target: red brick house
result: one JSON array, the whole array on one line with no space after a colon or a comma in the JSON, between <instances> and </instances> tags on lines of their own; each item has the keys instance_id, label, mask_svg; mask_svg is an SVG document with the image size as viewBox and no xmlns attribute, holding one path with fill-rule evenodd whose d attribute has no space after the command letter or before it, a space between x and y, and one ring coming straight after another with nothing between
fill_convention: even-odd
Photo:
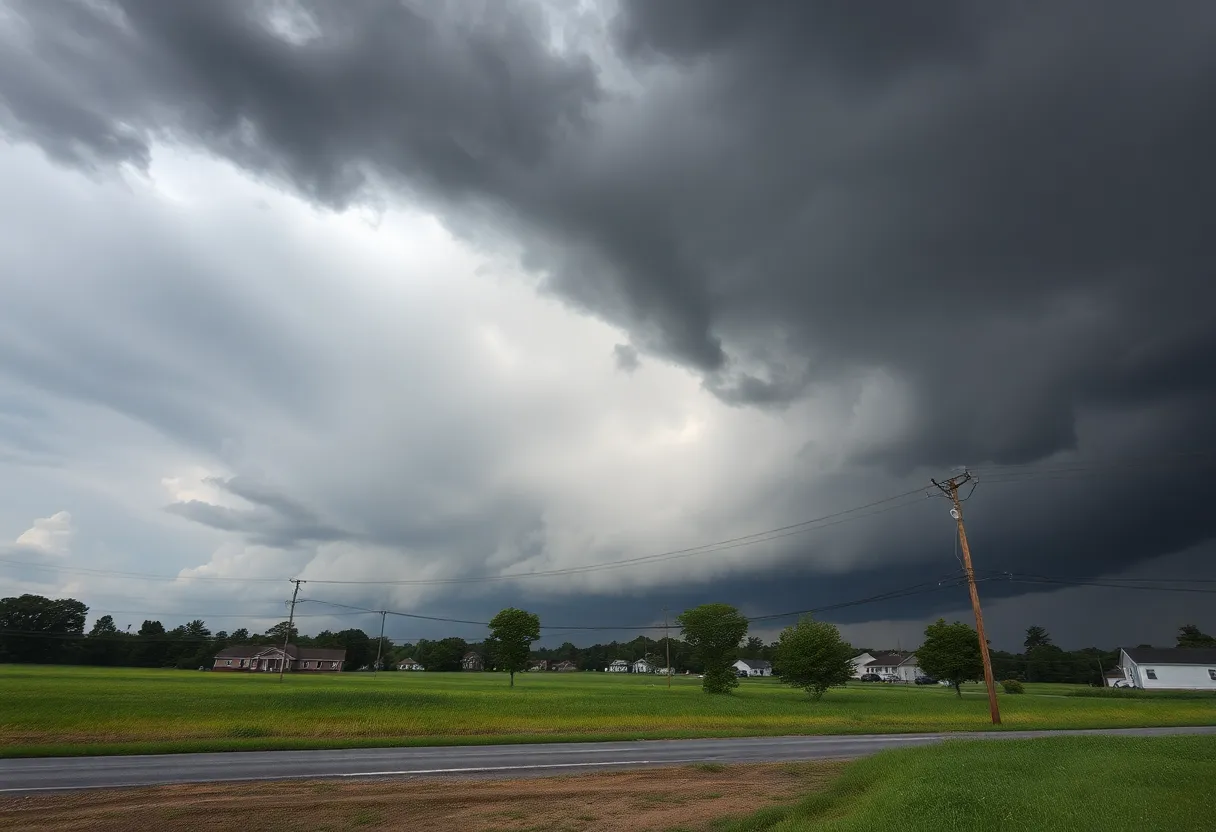
<instances>
[{"instance_id":1,"label":"red brick house","mask_svg":"<svg viewBox=\"0 0 1216 832\"><path fill-rule=\"evenodd\" d=\"M248 645L236 645L225 648L217 653L212 670L238 672L279 672L286 656L288 664L284 669L291 672L341 672L346 650L339 649L298 647L292 643L286 647L286 654L282 646Z\"/></svg>"}]
</instances>

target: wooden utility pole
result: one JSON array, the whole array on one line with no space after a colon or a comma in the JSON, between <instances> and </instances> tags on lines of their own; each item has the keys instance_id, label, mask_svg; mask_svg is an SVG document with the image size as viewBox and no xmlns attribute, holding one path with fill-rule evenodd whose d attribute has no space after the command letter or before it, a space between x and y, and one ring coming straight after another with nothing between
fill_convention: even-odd
<instances>
[{"instance_id":1,"label":"wooden utility pole","mask_svg":"<svg viewBox=\"0 0 1216 832\"><path fill-rule=\"evenodd\" d=\"M374 668L373 675L374 679L377 676L381 661L382 649L383 645L386 611L380 611L382 619L378 644L376 662Z\"/></svg>"},{"instance_id":2,"label":"wooden utility pole","mask_svg":"<svg viewBox=\"0 0 1216 832\"><path fill-rule=\"evenodd\" d=\"M294 620L294 611L300 586L305 581L298 579L293 579L294 589L290 604L290 608L288 626L284 637L283 656L280 662L280 673L279 680L282 681L285 669L288 659L288 654L287 650L289 643Z\"/></svg>"},{"instance_id":3,"label":"wooden utility pole","mask_svg":"<svg viewBox=\"0 0 1216 832\"><path fill-rule=\"evenodd\" d=\"M666 607L664 609L664 624L665 638L667 687L669 690L671 686L671 679L673 671L670 660L670 643L668 627L668 611Z\"/></svg>"},{"instance_id":4,"label":"wooden utility pole","mask_svg":"<svg viewBox=\"0 0 1216 832\"><path fill-rule=\"evenodd\" d=\"M991 661L969 547L965 529L961 504L958 494L959 486L973 479L970 473L965 471L962 475L955 476L940 483L932 479L933 484L943 491L953 504L951 515L956 521L970 597L976 621L976 626L983 664L985 682L987 689L992 724L999 725L1001 722Z\"/></svg>"}]
</instances>

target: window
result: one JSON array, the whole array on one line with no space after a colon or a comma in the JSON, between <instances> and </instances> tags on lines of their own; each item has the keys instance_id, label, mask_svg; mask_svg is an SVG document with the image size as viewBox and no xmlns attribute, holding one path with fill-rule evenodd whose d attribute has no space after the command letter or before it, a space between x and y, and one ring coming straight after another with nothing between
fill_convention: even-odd
<instances>
[{"instance_id":1,"label":"window","mask_svg":"<svg viewBox=\"0 0 1216 832\"><path fill-rule=\"evenodd\" d=\"M246 665L246 661L245 659L241 659L240 661L239 659L239 666L241 667L245 667Z\"/></svg>"},{"instance_id":2,"label":"window","mask_svg":"<svg viewBox=\"0 0 1216 832\"><path fill-rule=\"evenodd\" d=\"M309 664L308 660L303 662L303 666L304 670L309 668Z\"/></svg>"},{"instance_id":3,"label":"window","mask_svg":"<svg viewBox=\"0 0 1216 832\"><path fill-rule=\"evenodd\" d=\"M1211 680L1216 681L1216 669L1208 669L1209 676Z\"/></svg>"},{"instance_id":4,"label":"window","mask_svg":"<svg viewBox=\"0 0 1216 832\"><path fill-rule=\"evenodd\" d=\"M231 660L226 660L225 663L226 666L231 666Z\"/></svg>"},{"instance_id":5,"label":"window","mask_svg":"<svg viewBox=\"0 0 1216 832\"><path fill-rule=\"evenodd\" d=\"M337 668L338 666L338 662L336 661L332 661L331 664L331 668Z\"/></svg>"},{"instance_id":6,"label":"window","mask_svg":"<svg viewBox=\"0 0 1216 832\"><path fill-rule=\"evenodd\" d=\"M1151 680L1157 680L1157 677L1155 669L1146 669L1145 672L1147 678Z\"/></svg>"}]
</instances>

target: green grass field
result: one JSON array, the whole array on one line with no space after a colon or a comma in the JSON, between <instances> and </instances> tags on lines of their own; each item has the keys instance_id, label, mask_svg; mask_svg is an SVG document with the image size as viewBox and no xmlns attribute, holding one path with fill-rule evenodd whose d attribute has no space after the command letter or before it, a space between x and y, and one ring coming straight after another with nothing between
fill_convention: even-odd
<instances>
[{"instance_id":1,"label":"green grass field","mask_svg":"<svg viewBox=\"0 0 1216 832\"><path fill-rule=\"evenodd\" d=\"M11 756L483 743L763 735L988 730L987 701L979 688L969 688L961 700L948 688L858 684L830 691L820 703L771 679L744 680L730 696L706 696L695 677L676 677L669 691L662 677L596 674L521 674L512 690L503 674L352 673L328 676L289 676L281 684L276 676L182 671L0 665L0 755ZM1068 686L1030 686L1027 695L1001 695L1005 729L1216 725L1216 696L1205 700L1104 699L1067 696Z\"/></svg>"},{"instance_id":2,"label":"green grass field","mask_svg":"<svg viewBox=\"0 0 1216 832\"><path fill-rule=\"evenodd\" d=\"M1216 782L1216 736L1183 736L1158 738L1070 737L1005 741L998 745L981 740L955 741L936 746L885 752L850 764L836 781L792 807L771 807L749 816L715 823L720 832L857 832L878 829L936 832L984 830L1101 830L1211 830L1214 825L1211 806L1212 784Z\"/></svg>"}]
</instances>

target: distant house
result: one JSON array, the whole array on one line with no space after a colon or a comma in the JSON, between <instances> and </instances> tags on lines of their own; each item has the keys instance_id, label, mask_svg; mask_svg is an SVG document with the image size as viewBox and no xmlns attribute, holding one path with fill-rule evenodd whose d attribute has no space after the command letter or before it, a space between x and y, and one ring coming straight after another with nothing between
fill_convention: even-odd
<instances>
[{"instance_id":1,"label":"distant house","mask_svg":"<svg viewBox=\"0 0 1216 832\"><path fill-rule=\"evenodd\" d=\"M1119 668L1127 685L1139 689L1216 690L1216 648L1141 648L1124 648L1120 650ZM1108 684L1113 684L1113 680L1108 679Z\"/></svg>"},{"instance_id":2,"label":"distant house","mask_svg":"<svg viewBox=\"0 0 1216 832\"><path fill-rule=\"evenodd\" d=\"M735 669L741 673L745 673L748 677L763 677L772 676L772 665L770 661L755 659L739 659L734 664Z\"/></svg>"},{"instance_id":3,"label":"distant house","mask_svg":"<svg viewBox=\"0 0 1216 832\"><path fill-rule=\"evenodd\" d=\"M293 644L288 644L285 652L283 646L247 645L233 645L220 650L214 659L213 670L233 672L277 672L281 669L288 672L341 672L345 657L345 649L339 649L298 647Z\"/></svg>"},{"instance_id":4,"label":"distant house","mask_svg":"<svg viewBox=\"0 0 1216 832\"><path fill-rule=\"evenodd\" d=\"M577 666L573 661L566 660L553 665L551 669L557 672L573 672L578 670Z\"/></svg>"},{"instance_id":5,"label":"distant house","mask_svg":"<svg viewBox=\"0 0 1216 832\"><path fill-rule=\"evenodd\" d=\"M630 667L631 672L636 673L652 673L654 668L646 659L639 659L632 663Z\"/></svg>"},{"instance_id":6,"label":"distant house","mask_svg":"<svg viewBox=\"0 0 1216 832\"><path fill-rule=\"evenodd\" d=\"M535 660L531 661L528 668L529 672L541 672L549 670L550 664L548 660L542 660Z\"/></svg>"},{"instance_id":7,"label":"distant house","mask_svg":"<svg viewBox=\"0 0 1216 832\"><path fill-rule=\"evenodd\" d=\"M912 682L924 674L919 667L915 654L895 653L878 653L874 654L864 653L851 660L855 666L854 678L858 678L862 675L868 673L875 673L883 676L890 675L898 676L903 682Z\"/></svg>"},{"instance_id":8,"label":"distant house","mask_svg":"<svg viewBox=\"0 0 1216 832\"><path fill-rule=\"evenodd\" d=\"M411 658L406 658L398 663L397 668L400 671L423 671L424 667L419 663Z\"/></svg>"},{"instance_id":9,"label":"distant house","mask_svg":"<svg viewBox=\"0 0 1216 832\"><path fill-rule=\"evenodd\" d=\"M613 672L626 673L630 671L630 665L626 660L618 659L611 662L607 669L607 672Z\"/></svg>"},{"instance_id":10,"label":"distant house","mask_svg":"<svg viewBox=\"0 0 1216 832\"><path fill-rule=\"evenodd\" d=\"M484 670L484 665L482 657L477 653L472 651L465 654L461 661L462 669L466 671L480 671Z\"/></svg>"}]
</instances>

